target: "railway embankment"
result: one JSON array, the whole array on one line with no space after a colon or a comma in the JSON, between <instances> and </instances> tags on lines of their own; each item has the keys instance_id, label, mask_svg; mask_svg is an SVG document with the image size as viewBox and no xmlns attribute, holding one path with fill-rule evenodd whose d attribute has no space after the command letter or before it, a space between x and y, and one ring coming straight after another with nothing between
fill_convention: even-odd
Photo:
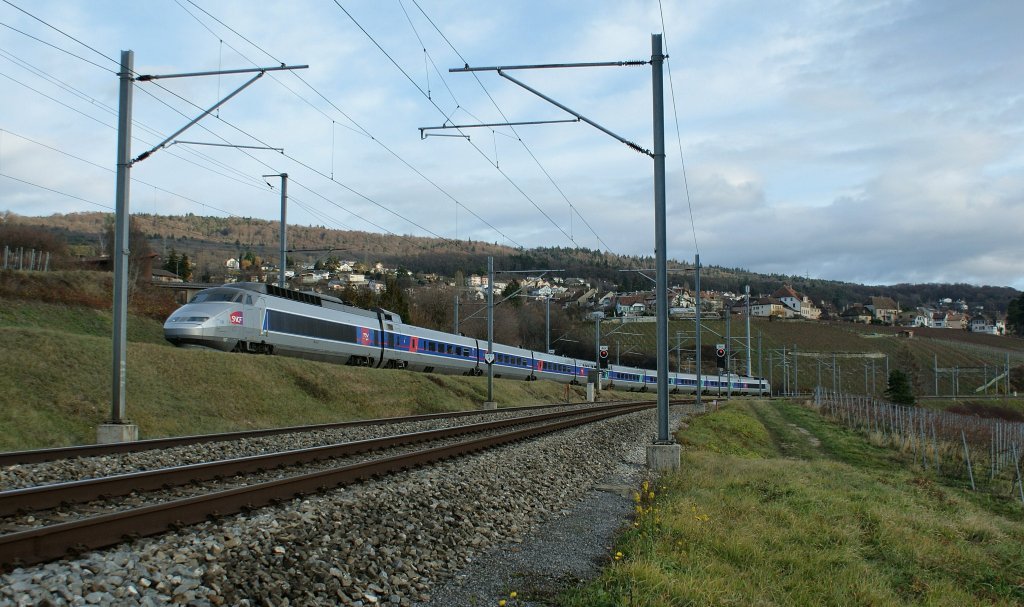
<instances>
[{"instance_id":1,"label":"railway embankment","mask_svg":"<svg viewBox=\"0 0 1024 607\"><path fill-rule=\"evenodd\" d=\"M163 340L159 321L133 316L129 322L127 405L129 418L140 427L141 438L173 436L441 412L477 408L487 398L486 378L418 374L388 370L360 368L274 356L244 355L173 347ZM0 339L6 346L0 350L0 451L94 443L96 425L108 415L111 387L110 314L83 307L0 300ZM495 400L502 406L561 402L582 403L587 398L584 389L539 381L529 382L497 379L494 385Z\"/></svg>"}]
</instances>

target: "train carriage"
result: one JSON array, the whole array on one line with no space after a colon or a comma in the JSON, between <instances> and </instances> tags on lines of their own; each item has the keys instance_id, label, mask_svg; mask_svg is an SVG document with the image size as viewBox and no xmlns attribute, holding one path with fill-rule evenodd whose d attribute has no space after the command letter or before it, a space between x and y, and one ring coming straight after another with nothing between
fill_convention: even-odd
<instances>
[{"instance_id":1,"label":"train carriage","mask_svg":"<svg viewBox=\"0 0 1024 607\"><path fill-rule=\"evenodd\" d=\"M334 297L286 289L264 283L234 283L201 291L193 300L173 313L164 324L166 340L180 346L201 346L226 351L288 355L345 364L451 374L480 375L486 372L486 341L406 324L399 315L382 309L367 310L349 305ZM493 376L529 380L541 379L572 384L584 384L597 365L593 362L494 343ZM611 389L657 391L657 373L653 370L614 365L600 372L602 386ZM770 388L763 379L729 375L721 384L732 381L734 394L766 394ZM668 378L672 392L695 393L698 386L693 374L672 373ZM720 390L719 379L706 375L701 382L706 393Z\"/></svg>"}]
</instances>

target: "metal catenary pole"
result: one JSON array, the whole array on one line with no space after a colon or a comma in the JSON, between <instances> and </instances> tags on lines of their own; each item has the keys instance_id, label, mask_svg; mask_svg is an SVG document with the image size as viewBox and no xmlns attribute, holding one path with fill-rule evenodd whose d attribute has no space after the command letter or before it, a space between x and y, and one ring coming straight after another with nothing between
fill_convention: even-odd
<instances>
[{"instance_id":1,"label":"metal catenary pole","mask_svg":"<svg viewBox=\"0 0 1024 607\"><path fill-rule=\"evenodd\" d=\"M493 287L494 281L493 256L488 256L488 277L487 304L488 308L487 321L488 344L486 356L487 370L487 402L493 402L493 364L494 360L493 345Z\"/></svg>"},{"instance_id":2,"label":"metal catenary pole","mask_svg":"<svg viewBox=\"0 0 1024 607\"><path fill-rule=\"evenodd\" d=\"M662 36L655 33L651 38L652 48L651 64L652 68L653 111L653 141L655 217L657 339L657 391L658 428L657 443L670 443L668 416L668 300L666 217L664 121L663 69Z\"/></svg>"},{"instance_id":3,"label":"metal catenary pole","mask_svg":"<svg viewBox=\"0 0 1024 607\"><path fill-rule=\"evenodd\" d=\"M128 424L126 416L126 349L128 280L130 189L132 112L133 98L134 52L129 50L121 52L119 83L118 137L115 198L116 216L114 254L113 337L113 382L110 424Z\"/></svg>"},{"instance_id":4,"label":"metal catenary pole","mask_svg":"<svg viewBox=\"0 0 1024 607\"><path fill-rule=\"evenodd\" d=\"M288 173L280 173L281 183L281 210L280 233L280 259L279 286L284 288L286 277L287 222L286 218L287 214L287 197Z\"/></svg>"},{"instance_id":5,"label":"metal catenary pole","mask_svg":"<svg viewBox=\"0 0 1024 607\"><path fill-rule=\"evenodd\" d=\"M695 255L695 289L696 293L695 304L695 322L696 326L695 347L696 380L697 386L696 392L695 407L700 410L703 386L701 363L701 335L702 331L701 322L701 297L700 274L700 264L699 253Z\"/></svg>"},{"instance_id":6,"label":"metal catenary pole","mask_svg":"<svg viewBox=\"0 0 1024 607\"><path fill-rule=\"evenodd\" d=\"M727 393L727 398L731 398L731 378L732 368L731 345L731 306L727 305L725 310L726 318L726 334L725 338L726 344L726 380L728 384Z\"/></svg>"},{"instance_id":7,"label":"metal catenary pole","mask_svg":"<svg viewBox=\"0 0 1024 607\"><path fill-rule=\"evenodd\" d=\"M745 299L746 333L747 364L746 369L746 375L751 378L752 375L752 362L750 316L750 289L749 285L745 285Z\"/></svg>"}]
</instances>

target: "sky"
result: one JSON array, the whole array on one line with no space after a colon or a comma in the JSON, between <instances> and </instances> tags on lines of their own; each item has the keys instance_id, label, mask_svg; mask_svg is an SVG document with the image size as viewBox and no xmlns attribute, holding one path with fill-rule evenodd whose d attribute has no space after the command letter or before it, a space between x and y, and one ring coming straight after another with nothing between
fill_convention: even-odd
<instances>
[{"instance_id":1,"label":"sky","mask_svg":"<svg viewBox=\"0 0 1024 607\"><path fill-rule=\"evenodd\" d=\"M979 2L928 1L556 0L491 3L465 0L306 0L255 2L227 0L0 0L0 211L35 216L114 209L119 56L131 49L136 73L162 75L259 67L309 65L308 69L268 72L164 148L132 166L130 212L280 218L280 178L262 176L288 173L288 223L522 246L586 247L630 255L654 255L653 160L584 122L431 130L421 138L421 127L563 120L573 116L492 71L451 74L449 68L651 60L652 34L661 33L668 53L664 85L669 258L751 270L871 284L956 282L1024 288L1024 3L1015 0ZM652 69L644 65L511 71L504 72L643 149L653 149ZM150 149L254 76L234 74L134 83L132 157Z\"/></svg>"}]
</instances>

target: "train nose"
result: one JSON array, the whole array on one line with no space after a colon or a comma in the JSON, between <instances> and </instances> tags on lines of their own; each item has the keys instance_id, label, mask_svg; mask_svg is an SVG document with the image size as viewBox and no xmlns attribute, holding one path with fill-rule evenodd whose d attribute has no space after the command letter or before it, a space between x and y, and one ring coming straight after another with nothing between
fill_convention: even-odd
<instances>
[{"instance_id":1,"label":"train nose","mask_svg":"<svg viewBox=\"0 0 1024 607\"><path fill-rule=\"evenodd\" d=\"M177 346L195 345L227 351L233 349L238 340L224 335L222 331L217 330L216 316L192 311L179 311L167 320L164 325L165 339Z\"/></svg>"}]
</instances>

